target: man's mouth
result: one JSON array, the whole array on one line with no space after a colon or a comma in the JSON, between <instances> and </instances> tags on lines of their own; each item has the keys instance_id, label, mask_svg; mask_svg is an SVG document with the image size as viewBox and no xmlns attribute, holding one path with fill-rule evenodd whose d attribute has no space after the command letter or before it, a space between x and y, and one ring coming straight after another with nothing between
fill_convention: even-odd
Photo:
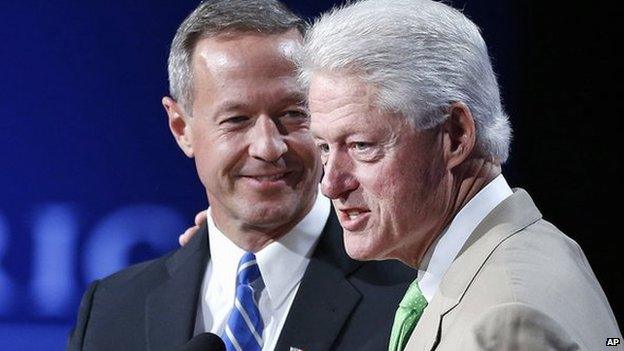
<instances>
[{"instance_id":1,"label":"man's mouth","mask_svg":"<svg viewBox=\"0 0 624 351\"><path fill-rule=\"evenodd\" d=\"M370 217L370 210L365 208L344 208L339 210L339 218L342 225L344 229L351 231L358 231L363 230L366 226Z\"/></svg>"},{"instance_id":2,"label":"man's mouth","mask_svg":"<svg viewBox=\"0 0 624 351\"><path fill-rule=\"evenodd\" d=\"M290 172L285 172L281 173L265 175L248 175L243 177L245 177L252 178L258 181L277 181L282 179L286 177Z\"/></svg>"},{"instance_id":3,"label":"man's mouth","mask_svg":"<svg viewBox=\"0 0 624 351\"><path fill-rule=\"evenodd\" d=\"M351 220L355 219L362 213L366 212L368 211L358 210L346 210L348 211L344 211Z\"/></svg>"},{"instance_id":4,"label":"man's mouth","mask_svg":"<svg viewBox=\"0 0 624 351\"><path fill-rule=\"evenodd\" d=\"M287 186L293 179L294 171L284 171L277 173L273 172L269 173L261 173L257 174L251 173L247 173L240 176L240 180L241 179L245 180L245 183L254 188L261 190L270 190L275 191L282 187Z\"/></svg>"}]
</instances>

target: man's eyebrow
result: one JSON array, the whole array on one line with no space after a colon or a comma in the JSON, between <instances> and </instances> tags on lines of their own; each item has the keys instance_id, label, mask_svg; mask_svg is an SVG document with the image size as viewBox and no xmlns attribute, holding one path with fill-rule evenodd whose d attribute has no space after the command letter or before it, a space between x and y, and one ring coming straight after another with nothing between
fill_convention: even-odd
<instances>
[{"instance_id":1,"label":"man's eyebrow","mask_svg":"<svg viewBox=\"0 0 624 351\"><path fill-rule=\"evenodd\" d=\"M248 105L243 102L235 100L227 100L220 103L216 108L217 111L222 112L236 110L245 109ZM292 104L294 103L298 105L307 106L307 100L305 94L298 92L293 92L281 99L280 104Z\"/></svg>"},{"instance_id":2,"label":"man's eyebrow","mask_svg":"<svg viewBox=\"0 0 624 351\"><path fill-rule=\"evenodd\" d=\"M306 94L305 94L301 92L293 92L289 94L288 95L288 96L284 98L284 101L289 102L296 102L296 104L301 105L306 105L307 107L307 99Z\"/></svg>"},{"instance_id":3,"label":"man's eyebrow","mask_svg":"<svg viewBox=\"0 0 624 351\"><path fill-rule=\"evenodd\" d=\"M244 109L247 105L239 101L231 100L226 100L218 105L215 110L221 112Z\"/></svg>"}]
</instances>

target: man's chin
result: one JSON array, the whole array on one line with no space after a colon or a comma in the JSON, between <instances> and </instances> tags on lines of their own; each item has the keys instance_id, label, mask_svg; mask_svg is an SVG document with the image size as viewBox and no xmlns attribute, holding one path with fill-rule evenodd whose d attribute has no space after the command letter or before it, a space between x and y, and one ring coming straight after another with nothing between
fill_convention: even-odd
<instances>
[{"instance_id":1,"label":"man's chin","mask_svg":"<svg viewBox=\"0 0 624 351\"><path fill-rule=\"evenodd\" d=\"M243 221L251 226L264 227L268 228L285 224L296 219L297 215L294 207L268 203L260 204L250 204L243 212Z\"/></svg>"},{"instance_id":2,"label":"man's chin","mask_svg":"<svg viewBox=\"0 0 624 351\"><path fill-rule=\"evenodd\" d=\"M363 261L378 260L383 258L378 257L379 255L372 242L366 238L364 233L352 233L345 230L344 233L344 238L345 248L348 255L352 258L356 260Z\"/></svg>"},{"instance_id":3,"label":"man's chin","mask_svg":"<svg viewBox=\"0 0 624 351\"><path fill-rule=\"evenodd\" d=\"M251 227L255 227L268 229L277 228L286 225L291 222L296 223L303 218L305 209L309 207L302 201L303 197L298 192L283 192L269 196L260 196L256 193L252 193L240 194L236 202L233 202L230 207L233 214L238 217L239 221L244 223Z\"/></svg>"}]
</instances>

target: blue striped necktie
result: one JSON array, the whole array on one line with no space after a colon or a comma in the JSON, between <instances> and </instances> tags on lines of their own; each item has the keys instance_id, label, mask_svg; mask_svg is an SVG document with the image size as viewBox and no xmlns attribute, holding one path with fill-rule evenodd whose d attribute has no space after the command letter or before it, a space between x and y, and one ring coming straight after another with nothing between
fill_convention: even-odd
<instances>
[{"instance_id":1,"label":"blue striped necktie","mask_svg":"<svg viewBox=\"0 0 624 351\"><path fill-rule=\"evenodd\" d=\"M264 327L257 304L254 298L254 282L262 278L257 264L255 254L248 252L244 254L239 263L236 282L236 293L233 306L230 312L223 337L226 347L228 351L261 351L263 344L262 335Z\"/></svg>"}]
</instances>

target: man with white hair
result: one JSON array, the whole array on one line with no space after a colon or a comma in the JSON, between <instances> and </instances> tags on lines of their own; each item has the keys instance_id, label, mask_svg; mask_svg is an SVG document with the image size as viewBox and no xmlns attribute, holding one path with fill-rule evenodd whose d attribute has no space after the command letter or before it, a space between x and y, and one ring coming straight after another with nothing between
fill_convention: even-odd
<instances>
[{"instance_id":1,"label":"man with white hair","mask_svg":"<svg viewBox=\"0 0 624 351\"><path fill-rule=\"evenodd\" d=\"M307 33L300 64L300 80L307 88L312 119L311 132L320 151L325 172L321 192L332 200L343 230L347 254L358 260L397 259L419 271L418 278L412 283L397 310L388 350L567 350L603 348L610 338L621 337L613 312L580 247L543 218L526 191L509 187L500 170L508 156L511 128L500 101L499 90L485 44L476 25L458 11L442 3L426 0L363 0L324 14Z\"/></svg>"}]
</instances>

